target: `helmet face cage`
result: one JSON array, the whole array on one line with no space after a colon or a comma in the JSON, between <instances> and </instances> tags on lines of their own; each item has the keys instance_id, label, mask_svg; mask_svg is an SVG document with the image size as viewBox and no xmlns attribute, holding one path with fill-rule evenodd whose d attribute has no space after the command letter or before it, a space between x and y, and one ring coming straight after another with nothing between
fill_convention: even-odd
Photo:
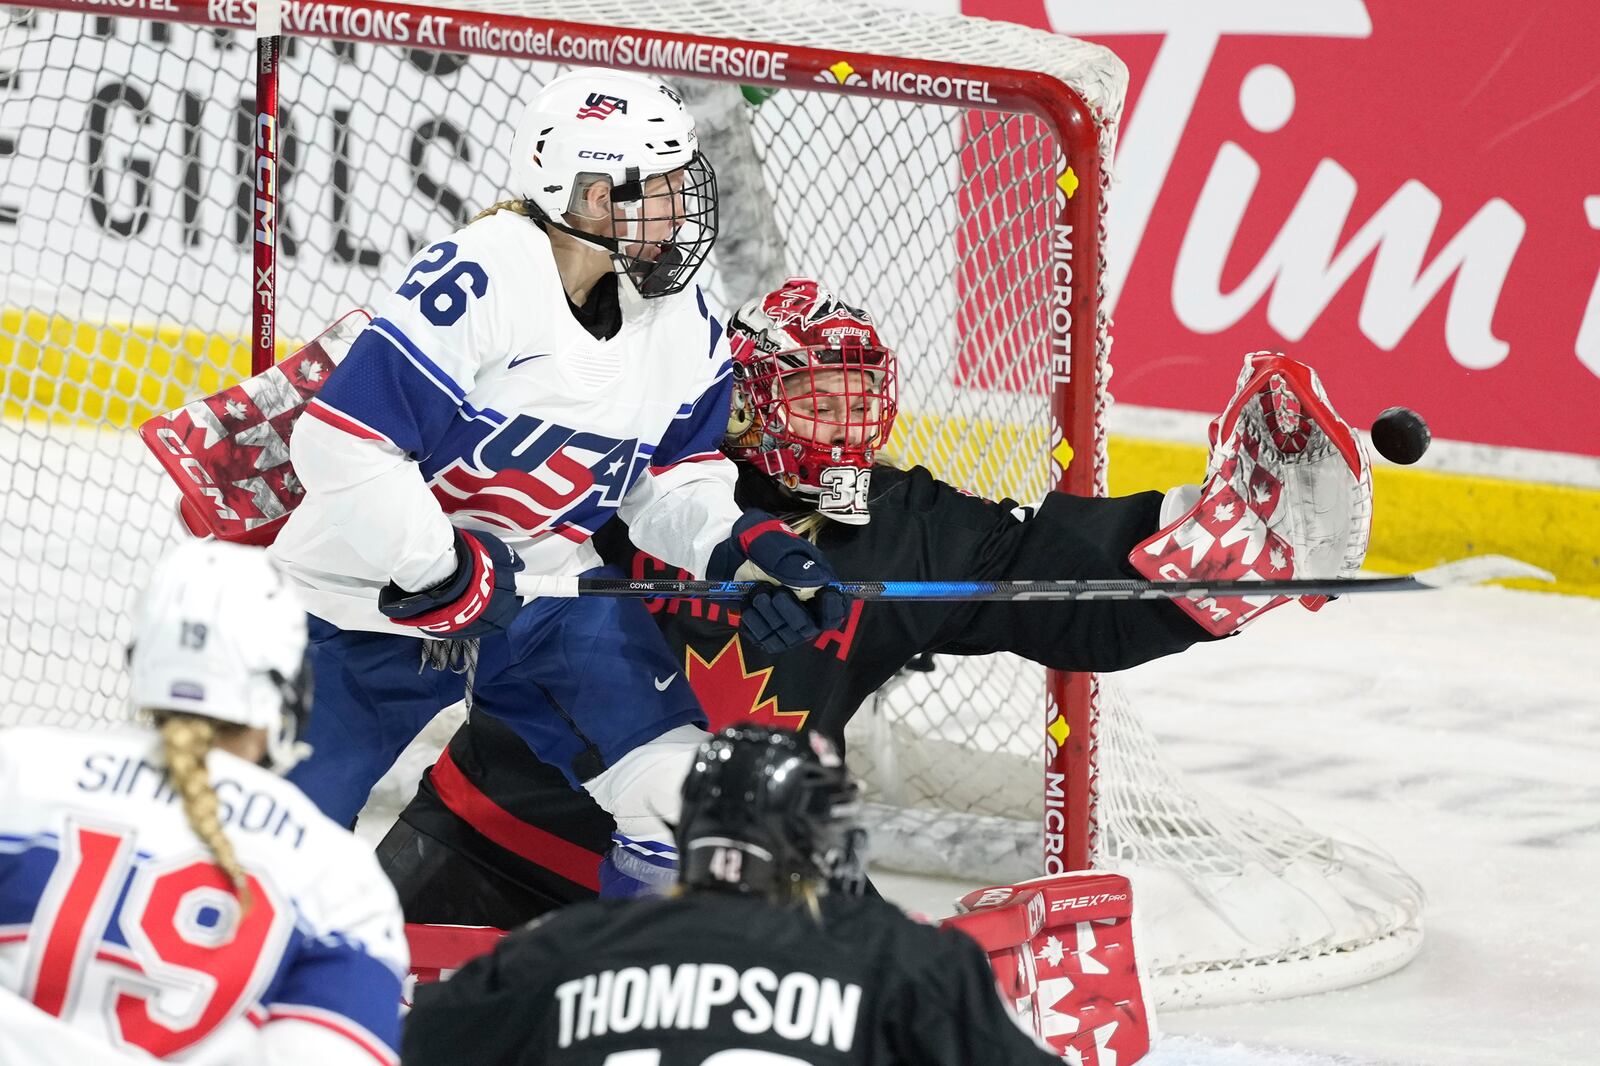
<instances>
[{"instance_id":1,"label":"helmet face cage","mask_svg":"<svg viewBox=\"0 0 1600 1066\"><path fill-rule=\"evenodd\" d=\"M732 726L703 745L684 787L683 819L677 832L684 884L766 896L786 901L806 887L859 892L864 884L864 830L860 827L858 790L830 743L818 735L804 737L763 727Z\"/></svg>"},{"instance_id":2,"label":"helmet face cage","mask_svg":"<svg viewBox=\"0 0 1600 1066\"><path fill-rule=\"evenodd\" d=\"M612 185L610 231L604 240L618 269L631 280L640 295L649 299L681 292L707 259L718 233L717 191L714 171L703 155L696 153L685 166L659 175L640 177L637 168L629 168L627 180ZM582 213L579 202L586 181L575 187L572 213ZM581 179L610 181L605 174L584 174Z\"/></svg>"},{"instance_id":3,"label":"helmet face cage","mask_svg":"<svg viewBox=\"0 0 1600 1066\"><path fill-rule=\"evenodd\" d=\"M754 463L793 492L815 499L819 511L841 521L859 524L867 520L870 472L876 453L887 443L897 412L897 367L893 351L881 343L866 313L841 304L808 280L792 279L783 288L740 311L729 327L736 374L734 412L727 449L732 456Z\"/></svg>"}]
</instances>

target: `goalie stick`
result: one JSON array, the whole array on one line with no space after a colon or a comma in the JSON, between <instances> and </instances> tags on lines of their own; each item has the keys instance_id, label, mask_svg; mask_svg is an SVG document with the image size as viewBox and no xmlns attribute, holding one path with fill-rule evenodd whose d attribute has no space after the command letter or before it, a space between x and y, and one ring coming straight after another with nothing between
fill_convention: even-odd
<instances>
[{"instance_id":1,"label":"goalie stick","mask_svg":"<svg viewBox=\"0 0 1600 1066\"><path fill-rule=\"evenodd\" d=\"M1465 558L1405 575L1373 578L1320 578L1276 580L1196 580L1158 581L1130 579L838 582L836 588L863 600L977 601L1096 600L1204 599L1222 596L1335 596L1353 593L1404 592L1470 585L1505 579L1555 580L1553 574L1521 561L1497 554ZM518 574L517 591L523 598L591 596L630 598L670 597L720 600L739 599L764 586L764 582L528 576Z\"/></svg>"}]
</instances>

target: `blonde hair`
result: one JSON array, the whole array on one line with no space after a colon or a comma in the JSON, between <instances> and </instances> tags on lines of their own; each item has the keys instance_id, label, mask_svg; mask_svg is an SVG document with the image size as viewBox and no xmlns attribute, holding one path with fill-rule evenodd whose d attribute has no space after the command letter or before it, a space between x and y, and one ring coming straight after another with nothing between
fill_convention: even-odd
<instances>
[{"instance_id":1,"label":"blonde hair","mask_svg":"<svg viewBox=\"0 0 1600 1066\"><path fill-rule=\"evenodd\" d=\"M820 898L815 883L809 880L803 880L797 887L797 892L786 901L768 900L776 905L792 904L802 906L817 924L824 922L820 902ZM665 898L674 899L683 898L691 894L691 890L680 881L672 885L662 894Z\"/></svg>"},{"instance_id":2,"label":"blonde hair","mask_svg":"<svg viewBox=\"0 0 1600 1066\"><path fill-rule=\"evenodd\" d=\"M498 201L481 210L468 220L469 225L504 210L538 221L541 217L536 212L528 198L511 198ZM573 183L572 203L577 203L585 197L590 187L606 179L595 177L581 178Z\"/></svg>"},{"instance_id":3,"label":"blonde hair","mask_svg":"<svg viewBox=\"0 0 1600 1066\"><path fill-rule=\"evenodd\" d=\"M162 739L169 781L181 797L186 817L193 831L211 853L217 865L230 880L243 911L248 911L253 903L247 878L231 842L222 830L220 804L209 776L206 759L220 733L244 730L243 726L220 724L209 718L176 712L156 711L154 720Z\"/></svg>"},{"instance_id":4,"label":"blonde hair","mask_svg":"<svg viewBox=\"0 0 1600 1066\"><path fill-rule=\"evenodd\" d=\"M813 543L817 542L820 533L830 520L817 509L784 516L783 521L797 534Z\"/></svg>"},{"instance_id":5,"label":"blonde hair","mask_svg":"<svg viewBox=\"0 0 1600 1066\"><path fill-rule=\"evenodd\" d=\"M530 209L526 200L520 199L509 199L496 202L481 210L470 219L468 224L474 223L502 211L508 211L529 218L535 217Z\"/></svg>"}]
</instances>

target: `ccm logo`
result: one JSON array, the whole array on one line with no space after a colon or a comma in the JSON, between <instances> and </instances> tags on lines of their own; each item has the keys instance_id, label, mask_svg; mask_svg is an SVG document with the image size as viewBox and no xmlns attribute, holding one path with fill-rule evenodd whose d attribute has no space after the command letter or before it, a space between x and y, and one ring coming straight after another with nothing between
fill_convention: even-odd
<instances>
[{"instance_id":1,"label":"ccm logo","mask_svg":"<svg viewBox=\"0 0 1600 1066\"><path fill-rule=\"evenodd\" d=\"M469 590L468 597L457 612L445 621L419 627L425 632L448 634L460 629L474 621L485 609L490 601L494 584L494 570L492 560L481 546L474 541L473 549L476 560L475 565L477 580L476 587Z\"/></svg>"},{"instance_id":2,"label":"ccm logo","mask_svg":"<svg viewBox=\"0 0 1600 1066\"><path fill-rule=\"evenodd\" d=\"M594 150L581 150L577 153L578 158L605 161L621 161L624 157L623 153L609 152Z\"/></svg>"},{"instance_id":3,"label":"ccm logo","mask_svg":"<svg viewBox=\"0 0 1600 1066\"><path fill-rule=\"evenodd\" d=\"M1052 902L1050 908L1052 913L1074 908L1093 906L1112 901L1126 901L1126 894L1120 893L1104 893L1064 899L1059 899Z\"/></svg>"},{"instance_id":4,"label":"ccm logo","mask_svg":"<svg viewBox=\"0 0 1600 1066\"><path fill-rule=\"evenodd\" d=\"M199 488L199 492L208 500L215 511L222 518L235 521L239 520L239 515L224 503L222 490L216 484L199 461L187 448L180 434L168 426L157 429L156 436L172 454L179 456L179 466Z\"/></svg>"}]
</instances>

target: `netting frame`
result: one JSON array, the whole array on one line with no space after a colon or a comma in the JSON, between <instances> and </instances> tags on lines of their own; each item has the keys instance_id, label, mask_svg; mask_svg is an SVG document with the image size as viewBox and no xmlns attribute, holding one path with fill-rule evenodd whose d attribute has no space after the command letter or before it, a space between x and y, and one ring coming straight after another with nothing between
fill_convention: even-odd
<instances>
[{"instance_id":1,"label":"netting frame","mask_svg":"<svg viewBox=\"0 0 1600 1066\"><path fill-rule=\"evenodd\" d=\"M274 2L259 5L263 24L295 36L537 61L570 59L487 45L486 40L584 40L610 65L652 74L675 75L776 89L794 89L945 106L973 103L992 111L1031 115L1041 120L1055 139L1057 216L1049 239L1051 460L1058 490L1084 495L1105 493L1104 377L1109 341L1103 282L1105 199L1120 96L1098 111L1069 84L1047 73L800 45L556 19L452 5L419 5L367 0L359 6L371 14L362 33L355 19L315 18L320 2L295 5L293 17ZM1089 868L1094 845L1094 681L1090 675L1049 672L1041 738L1045 752L1044 809L1041 867L1046 874ZM162 7L106 5L111 17L243 31L257 31L257 4L217 4L202 0L164 0ZM685 58L676 64L630 62L616 55L621 38L656 46L656 54ZM436 40L413 39L385 31L402 23L434 24ZM74 0L40 0L17 7L86 14L85 5ZM744 65L737 75L726 70L726 56L743 49ZM463 10L470 10L476 25L468 27L457 18ZM256 371L271 349L258 346ZM260 335L260 305L252 335Z\"/></svg>"},{"instance_id":2,"label":"netting frame","mask_svg":"<svg viewBox=\"0 0 1600 1066\"><path fill-rule=\"evenodd\" d=\"M568 9L549 0L448 0L436 5L298 3L282 10L284 27L292 36L558 65L578 57L534 55L462 41L456 21L469 14L479 34L574 34L591 43L628 39L655 43L681 63L614 63L631 69L723 82L936 105L1025 116L1050 132L1056 165L1028 195L1038 207L1037 233L1057 219L1030 276L1044 278L1049 348L1060 357L1048 404L1051 434L1020 451L984 453L1034 457L1054 487L1081 494L1103 494L1109 338L1103 303L1105 197L1126 71L1107 50L1072 39L981 20L849 10L831 0L777 0L753 12L714 0L583 0L605 23L588 24L527 14L529 8ZM962 838L1001 848L976 849L970 876L1007 880L1119 861L1119 782L1135 779L1120 766L1133 718L1117 710L1114 682L1081 675L1052 675L1047 682L1043 719L1030 718L1016 736L1041 739L1045 763L1042 783L1035 763L1014 776L1043 801L1043 825L1035 814L1015 824L1014 847L982 824ZM1293 927L1259 959L1234 947L1209 955L1190 955L1185 944L1155 952L1157 997L1163 1006L1240 1001L1310 992L1371 979L1404 964L1420 944L1420 893L1400 874L1393 898L1413 912L1393 933L1334 944L1311 927ZM165 22L249 32L255 10L248 4L213 6L193 0L158 0L163 10L46 0L28 7L120 21ZM1269 849L1260 868L1279 879L1300 869L1320 877L1334 875L1360 852L1341 847L1306 865ZM746 64L768 64L782 51L782 79L703 69L717 57L741 49ZM754 43L781 16L804 21L803 34L828 46ZM1185 932L1207 920L1213 900L1202 885L1183 889L1192 911L1175 912ZM377 32L402 17L444 24L432 42ZM963 63L962 54L984 50L1030 68L1023 70ZM910 828L948 864L950 852L922 821ZM943 832L956 829L949 813L924 811ZM672 23L679 29L636 29L636 19ZM922 58L897 58L882 48L916 49ZM681 30L688 20L707 29L715 38ZM363 12L369 32L356 32L352 11ZM1043 430L1042 397L1030 417ZM1149 882L1135 881L1136 893L1147 900ZM1037 702L1015 701L1030 717ZM1207 816L1207 823L1237 822L1238 818ZM961 93L979 93L983 100L953 99ZM1058 176L1052 205L1048 178Z\"/></svg>"}]
</instances>

